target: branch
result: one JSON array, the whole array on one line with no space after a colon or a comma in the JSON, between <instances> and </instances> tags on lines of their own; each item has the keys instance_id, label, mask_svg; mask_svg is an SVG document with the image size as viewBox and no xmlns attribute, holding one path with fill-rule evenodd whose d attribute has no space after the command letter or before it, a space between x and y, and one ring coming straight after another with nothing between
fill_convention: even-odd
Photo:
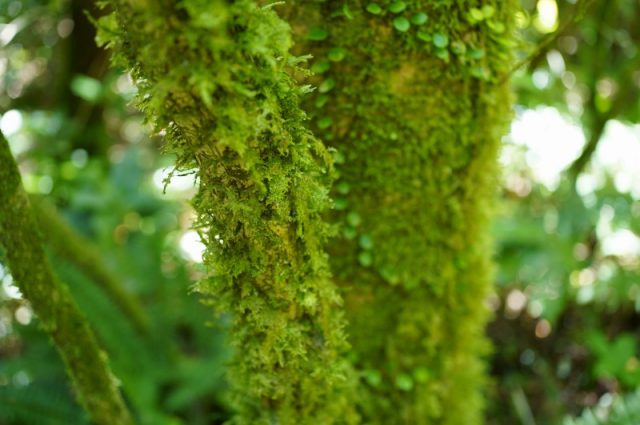
<instances>
[{"instance_id":1,"label":"branch","mask_svg":"<svg viewBox=\"0 0 640 425\"><path fill-rule=\"evenodd\" d=\"M572 163L566 171L574 187L578 178L590 161L602 137L607 124L610 120L616 118L625 108L628 102L635 102L636 98L635 90L629 88L618 93L613 100L609 109L604 112L600 112L596 103L597 83L606 74L603 69L604 65L610 61L610 46L603 38L604 25L609 22L610 14L613 10L611 2L604 2L596 13L602 18L598 22L596 42L594 46L595 52L589 68L590 76L588 84L590 96L582 116L591 116L593 120L590 124L589 138L578 158ZM616 81L633 88L631 80L633 72L637 69L638 58L634 60L629 60L621 67Z\"/></svg>"},{"instance_id":2,"label":"branch","mask_svg":"<svg viewBox=\"0 0 640 425\"><path fill-rule=\"evenodd\" d=\"M591 100L588 106L594 111L594 115L596 120L593 125L590 132L589 139L580 155L570 166L567 171L570 178L575 182L584 169L590 161L602 137L607 124L611 119L615 119L624 108L628 101L635 100L635 90L626 90L626 92L618 94L615 98L611 107L607 112L603 113L598 112L595 105ZM592 88L592 98L596 96Z\"/></svg>"},{"instance_id":3,"label":"branch","mask_svg":"<svg viewBox=\"0 0 640 425\"><path fill-rule=\"evenodd\" d=\"M31 203L38 222L43 232L47 244L59 255L70 263L74 265L97 284L129 319L138 333L143 334L147 333L149 321L138 301L125 290L116 276L107 269L100 253L91 242L81 236L57 213L54 207L38 197L31 196Z\"/></svg>"},{"instance_id":4,"label":"branch","mask_svg":"<svg viewBox=\"0 0 640 425\"><path fill-rule=\"evenodd\" d=\"M516 63L501 79L499 83L502 84L509 80L512 75L522 67L528 64L540 55L554 42L563 34L575 23L584 16L584 14L588 8L595 0L579 0L568 19L552 34L539 43L531 53L530 53L524 58Z\"/></svg>"},{"instance_id":5,"label":"branch","mask_svg":"<svg viewBox=\"0 0 640 425\"><path fill-rule=\"evenodd\" d=\"M68 290L54 275L44 251L41 237L27 195L22 188L21 179L17 166L11 154L7 140L0 132L0 244L6 249L9 268L18 288L30 302L44 329L48 333L65 363L73 384L77 397L97 425L131 425L133 421L119 393L114 376L110 372L105 353L100 350L92 330L74 302Z\"/></svg>"},{"instance_id":6,"label":"branch","mask_svg":"<svg viewBox=\"0 0 640 425\"><path fill-rule=\"evenodd\" d=\"M571 180L575 183L580 175L591 159L603 134L606 124L610 119L607 117L600 117L594 125L589 138L583 150L576 160L571 164L567 171L568 174Z\"/></svg>"}]
</instances>

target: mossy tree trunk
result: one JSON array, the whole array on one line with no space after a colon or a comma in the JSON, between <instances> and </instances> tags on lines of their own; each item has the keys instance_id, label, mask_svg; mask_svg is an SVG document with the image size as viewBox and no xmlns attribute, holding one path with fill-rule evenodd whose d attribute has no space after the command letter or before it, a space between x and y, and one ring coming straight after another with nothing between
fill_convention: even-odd
<instances>
[{"instance_id":1,"label":"mossy tree trunk","mask_svg":"<svg viewBox=\"0 0 640 425\"><path fill-rule=\"evenodd\" d=\"M490 313L484 304L491 290L491 245L488 239L490 210L498 180L497 153L510 113L510 94L505 81L510 65L511 23L516 7L512 0L332 1L298 1L291 2L286 12L298 40L304 40L298 51L312 54L317 92L308 104L316 134L336 150L338 177L334 196L339 218L344 224L342 237L334 242L330 251L334 274L344 290L355 366L362 372L360 409L367 424L477 424L482 423L483 393L486 383L484 360L490 349L483 330Z\"/></svg>"},{"instance_id":2,"label":"mossy tree trunk","mask_svg":"<svg viewBox=\"0 0 640 425\"><path fill-rule=\"evenodd\" d=\"M116 50L116 60L130 70L139 90L138 103L157 131L165 135L167 151L176 156L176 170L198 175L198 192L193 202L197 215L197 227L207 247L204 261L211 275L195 287L218 312L231 314L231 340L237 352L231 370L237 413L234 424L276 424L289 425L351 423L356 420L350 394L350 371L342 355L346 348L341 299L331 280L323 245L329 230L321 217L329 202L328 195L332 169L330 153L304 127L305 116L297 103L302 91L287 74L287 67L295 67L297 59L288 55L290 45L289 28L270 8L258 8L253 0L224 1L218 0L111 0L115 13L101 20L100 38Z\"/></svg>"},{"instance_id":3,"label":"mossy tree trunk","mask_svg":"<svg viewBox=\"0 0 640 425\"><path fill-rule=\"evenodd\" d=\"M43 328L51 338L65 363L79 401L87 411L92 421L98 425L131 425L133 421L120 395L116 382L109 369L106 355L99 347L92 330L74 302L66 286L60 283L54 275L44 251L42 238L27 195L23 189L19 172L5 138L0 133L0 245L4 248L11 274L21 292L30 303Z\"/></svg>"}]
</instances>

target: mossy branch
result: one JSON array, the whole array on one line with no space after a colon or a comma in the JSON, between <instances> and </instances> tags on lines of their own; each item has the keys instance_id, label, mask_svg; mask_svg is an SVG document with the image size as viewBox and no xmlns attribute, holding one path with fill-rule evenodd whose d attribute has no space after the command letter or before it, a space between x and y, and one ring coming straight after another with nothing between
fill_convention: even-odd
<instances>
[{"instance_id":1,"label":"mossy branch","mask_svg":"<svg viewBox=\"0 0 640 425\"><path fill-rule=\"evenodd\" d=\"M55 208L40 197L32 196L30 201L46 243L61 257L78 268L103 290L107 295L125 315L139 334L145 334L149 326L149 320L137 299L127 292L117 277L107 268L101 255L94 245L76 232L57 212Z\"/></svg>"},{"instance_id":2,"label":"mossy branch","mask_svg":"<svg viewBox=\"0 0 640 425\"><path fill-rule=\"evenodd\" d=\"M106 355L99 347L92 330L74 302L66 286L59 282L53 273L43 248L43 242L27 195L23 189L18 168L11 154L7 140L0 133L0 243L6 250L8 265L15 282L38 316L43 329L49 334L65 363L79 401L85 407L93 422L99 425L131 425L133 421L120 395L115 378L110 371Z\"/></svg>"}]
</instances>

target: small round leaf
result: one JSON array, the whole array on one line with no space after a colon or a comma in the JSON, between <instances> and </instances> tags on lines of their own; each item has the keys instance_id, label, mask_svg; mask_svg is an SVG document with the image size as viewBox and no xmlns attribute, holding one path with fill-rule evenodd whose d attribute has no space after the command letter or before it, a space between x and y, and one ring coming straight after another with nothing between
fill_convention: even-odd
<instances>
[{"instance_id":1,"label":"small round leaf","mask_svg":"<svg viewBox=\"0 0 640 425\"><path fill-rule=\"evenodd\" d=\"M404 32L408 31L410 27L410 23L409 20L404 17L398 17L394 19L393 24L396 30L400 32Z\"/></svg>"},{"instance_id":2,"label":"small round leaf","mask_svg":"<svg viewBox=\"0 0 640 425\"><path fill-rule=\"evenodd\" d=\"M438 48L445 48L449 43L449 41L448 36L442 33L437 33L433 35L433 44Z\"/></svg>"},{"instance_id":3,"label":"small round leaf","mask_svg":"<svg viewBox=\"0 0 640 425\"><path fill-rule=\"evenodd\" d=\"M312 41L321 41L325 40L328 36L328 32L326 29L317 27L311 29L307 36L308 39Z\"/></svg>"},{"instance_id":4,"label":"small round leaf","mask_svg":"<svg viewBox=\"0 0 640 425\"><path fill-rule=\"evenodd\" d=\"M428 19L428 16L424 13L421 12L416 14L411 18L411 23L418 26L422 25L426 23Z\"/></svg>"},{"instance_id":5,"label":"small round leaf","mask_svg":"<svg viewBox=\"0 0 640 425\"><path fill-rule=\"evenodd\" d=\"M374 3L370 3L366 8L367 11L372 14L377 15L381 14L383 11L383 10L378 4Z\"/></svg>"},{"instance_id":6,"label":"small round leaf","mask_svg":"<svg viewBox=\"0 0 640 425\"><path fill-rule=\"evenodd\" d=\"M403 1L395 1L389 5L389 10L393 13L400 13L406 9L406 3Z\"/></svg>"}]
</instances>

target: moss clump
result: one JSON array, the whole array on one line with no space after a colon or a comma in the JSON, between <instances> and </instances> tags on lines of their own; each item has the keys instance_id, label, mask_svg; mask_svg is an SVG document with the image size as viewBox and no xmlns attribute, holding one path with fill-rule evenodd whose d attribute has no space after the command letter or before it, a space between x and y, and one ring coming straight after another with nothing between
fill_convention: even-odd
<instances>
[{"instance_id":1,"label":"moss clump","mask_svg":"<svg viewBox=\"0 0 640 425\"><path fill-rule=\"evenodd\" d=\"M311 81L320 88L307 105L318 135L337 151L336 218L342 222L342 236L329 249L334 275L344 290L354 362L361 375L359 408L367 424L481 424L485 378L484 356L490 350L483 331L489 315L483 301L491 291L491 248L488 238L490 211L498 176L497 153L510 113L510 94L507 86L499 83L510 70L511 22L516 6L514 1L427 0L399 2L393 1L293 1L287 13L298 38L308 40L299 48L314 55L313 68L320 72ZM304 36L313 28L327 31L322 41ZM341 61L331 61L331 52L338 48L345 53Z\"/></svg>"},{"instance_id":2,"label":"moss clump","mask_svg":"<svg viewBox=\"0 0 640 425\"><path fill-rule=\"evenodd\" d=\"M355 422L350 392L350 370L340 355L347 349L340 297L331 279L323 244L330 230L320 217L330 203L329 193L332 171L331 154L303 127L306 118L298 103L307 88L297 86L287 74L286 67L295 67L301 59L289 56L289 28L269 7L259 8L251 1L190 0L174 1L110 1L116 12L101 20L99 38L116 50L118 63L129 69L139 90L138 103L157 132L165 134L167 152L176 156L176 170L198 175L198 192L193 202L198 217L195 225L207 247L204 260L211 275L195 287L219 312L231 313L231 338L237 352L231 372L238 412L234 423L253 424L321 424Z\"/></svg>"}]
</instances>

